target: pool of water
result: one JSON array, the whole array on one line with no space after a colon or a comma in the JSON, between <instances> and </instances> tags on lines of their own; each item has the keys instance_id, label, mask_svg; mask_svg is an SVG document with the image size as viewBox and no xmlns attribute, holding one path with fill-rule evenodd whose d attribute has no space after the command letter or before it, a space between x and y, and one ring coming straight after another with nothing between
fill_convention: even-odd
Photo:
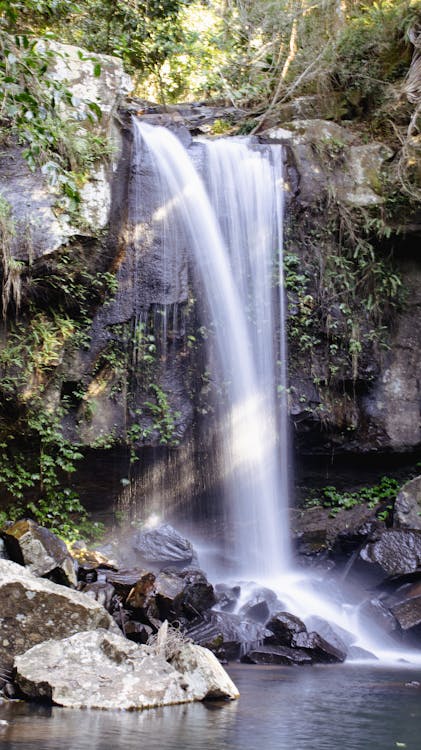
<instances>
[{"instance_id":1,"label":"pool of water","mask_svg":"<svg viewBox=\"0 0 421 750\"><path fill-rule=\"evenodd\" d=\"M141 712L79 711L18 703L0 704L0 718L9 722L8 726L0 727L0 750L141 750L279 750L385 750L394 748L421 749L421 687L411 683L421 680L420 670L354 666L292 668L233 665L228 670L241 691L241 698L234 702L210 702L168 707Z\"/></svg>"}]
</instances>

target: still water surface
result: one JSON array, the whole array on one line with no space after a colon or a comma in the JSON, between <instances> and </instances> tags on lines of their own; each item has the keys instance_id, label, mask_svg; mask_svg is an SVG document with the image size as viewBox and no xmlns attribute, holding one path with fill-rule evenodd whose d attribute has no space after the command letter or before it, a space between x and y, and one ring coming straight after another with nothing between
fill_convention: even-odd
<instances>
[{"instance_id":1,"label":"still water surface","mask_svg":"<svg viewBox=\"0 0 421 750\"><path fill-rule=\"evenodd\" d=\"M0 730L0 750L146 750L384 750L402 748L409 750L421 750L421 688L407 684L421 678L420 670L392 670L362 666L291 668L232 665L229 670L241 692L240 700L228 703L215 702L191 704L131 713L94 711L82 711L17 704L0 705L0 719L10 721L9 727Z\"/></svg>"}]
</instances>

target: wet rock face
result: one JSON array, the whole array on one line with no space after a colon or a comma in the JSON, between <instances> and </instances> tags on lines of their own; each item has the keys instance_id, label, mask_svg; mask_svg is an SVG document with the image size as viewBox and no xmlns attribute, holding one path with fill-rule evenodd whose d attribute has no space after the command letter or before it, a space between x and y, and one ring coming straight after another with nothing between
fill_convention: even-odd
<instances>
[{"instance_id":1,"label":"wet rock face","mask_svg":"<svg viewBox=\"0 0 421 750\"><path fill-rule=\"evenodd\" d=\"M82 630L92 630L98 628L103 628L118 632L114 621L102 606L84 594L35 576L30 571L11 561L0 560L0 664L7 666L12 664L14 656L28 650L32 646L51 638L64 638Z\"/></svg>"},{"instance_id":2,"label":"wet rock face","mask_svg":"<svg viewBox=\"0 0 421 750\"><path fill-rule=\"evenodd\" d=\"M75 587L77 582L75 562L69 553L64 542L53 533L28 518L17 522L3 531L2 535L9 558L14 561L27 567L30 572L38 576L48 576L57 583Z\"/></svg>"},{"instance_id":3,"label":"wet rock face","mask_svg":"<svg viewBox=\"0 0 421 750\"><path fill-rule=\"evenodd\" d=\"M238 698L238 691L212 653L192 644L180 645L172 656L170 664L160 650L145 646L140 646L121 637L102 630L88 633L84 632L60 641L54 640L36 646L23 655L16 658L17 683L24 694L30 697L47 699L58 705L75 708L136 709L201 700L208 698Z\"/></svg>"},{"instance_id":4,"label":"wet rock face","mask_svg":"<svg viewBox=\"0 0 421 750\"><path fill-rule=\"evenodd\" d=\"M421 531L403 530L387 530L382 532L380 536L376 541L367 543L360 552L360 556L363 561L370 564L377 564L383 573L383 578L390 576L399 576L412 573L421 569Z\"/></svg>"},{"instance_id":5,"label":"wet rock face","mask_svg":"<svg viewBox=\"0 0 421 750\"><path fill-rule=\"evenodd\" d=\"M322 638L318 633L314 632L307 633L301 632L294 636L292 643L293 647L305 650L311 657L313 663L335 663L345 661L346 655L346 650L335 645Z\"/></svg>"},{"instance_id":6,"label":"wet rock face","mask_svg":"<svg viewBox=\"0 0 421 750\"><path fill-rule=\"evenodd\" d=\"M302 632L306 632L306 626L299 618L287 612L278 612L267 621L266 628L271 631L272 635L265 639L265 644L276 644L284 646L291 646L294 636Z\"/></svg>"},{"instance_id":7,"label":"wet rock face","mask_svg":"<svg viewBox=\"0 0 421 750\"><path fill-rule=\"evenodd\" d=\"M271 633L267 628L257 623L244 620L239 615L223 612L209 612L186 626L186 635L196 643L211 649L220 659L239 659L242 649L248 651L258 643L269 637Z\"/></svg>"},{"instance_id":8,"label":"wet rock face","mask_svg":"<svg viewBox=\"0 0 421 750\"><path fill-rule=\"evenodd\" d=\"M274 664L290 666L291 665L308 665L312 663L312 656L304 650L296 648L291 648L284 646L270 645L272 646L261 646L251 650L241 658L242 663L257 664Z\"/></svg>"},{"instance_id":9,"label":"wet rock face","mask_svg":"<svg viewBox=\"0 0 421 750\"><path fill-rule=\"evenodd\" d=\"M417 477L404 484L399 493L394 504L393 521L394 527L401 529L414 529L421 530L421 477Z\"/></svg>"}]
</instances>

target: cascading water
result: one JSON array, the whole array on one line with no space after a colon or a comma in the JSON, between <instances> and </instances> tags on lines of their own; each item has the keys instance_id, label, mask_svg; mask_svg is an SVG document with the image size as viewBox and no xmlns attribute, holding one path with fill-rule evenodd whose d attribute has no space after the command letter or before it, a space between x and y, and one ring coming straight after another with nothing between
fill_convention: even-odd
<instances>
[{"instance_id":1,"label":"cascading water","mask_svg":"<svg viewBox=\"0 0 421 750\"><path fill-rule=\"evenodd\" d=\"M265 576L285 568L289 559L288 523L281 522L280 497L287 513L286 483L282 479L277 455L274 392L274 318L271 287L273 252L280 240L275 184L278 177L276 167L260 154L241 144L236 155L231 157L232 200L236 194L234 182L239 177L238 166L234 170L235 158L241 153L241 177L251 190L248 218L242 236L236 236L240 216L230 219L232 201L218 206L225 217L222 223L235 256L246 258L237 284L232 268L228 248L203 183L179 140L166 129L153 127L135 120L135 150L146 144L160 177L161 195L154 216L155 222L172 221L177 227L177 237L181 235L191 248L200 272L217 337L217 346L226 389L227 417L224 427L224 482L236 530L234 547L231 551L232 572ZM211 189L216 203L222 193L216 180ZM240 254L242 244L248 249L246 256ZM257 346L258 356L255 360L253 343ZM235 209L238 215L241 209L238 203ZM254 284L247 283L252 274ZM165 255L165 233L162 238ZM258 255L255 248L264 248Z\"/></svg>"},{"instance_id":2,"label":"cascading water","mask_svg":"<svg viewBox=\"0 0 421 750\"><path fill-rule=\"evenodd\" d=\"M158 190L153 220L155 231L161 231L162 253L165 258L166 244L190 248L199 271L216 337L224 389L223 462L221 472L232 526L235 530L231 551L231 565L225 568L226 575L248 577L270 584L278 593L286 609L304 618L316 614L354 632L359 644L389 661L402 659L402 651L379 652L368 632L355 623L355 607L336 603L320 593L320 582L294 570L289 543L288 504L288 455L286 389L286 354L282 267L282 235L283 205L282 150L281 146L257 147L252 141L241 139L202 141L205 185L180 141L165 128L153 127L134 119L134 149L141 159L144 149L156 170ZM276 301L273 290L277 285L281 297Z\"/></svg>"}]
</instances>

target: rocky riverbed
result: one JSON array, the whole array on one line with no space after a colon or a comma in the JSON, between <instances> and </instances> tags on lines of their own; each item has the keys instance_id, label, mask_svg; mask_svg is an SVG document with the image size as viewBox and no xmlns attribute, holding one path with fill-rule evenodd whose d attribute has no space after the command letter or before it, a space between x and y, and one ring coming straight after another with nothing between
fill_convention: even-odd
<instances>
[{"instance_id":1,"label":"rocky riverbed","mask_svg":"<svg viewBox=\"0 0 421 750\"><path fill-rule=\"evenodd\" d=\"M0 676L4 697L40 698L65 706L140 708L216 697L235 698L239 693L219 663L240 659L248 663L297 665L342 662L346 659L371 657L355 645L356 636L315 613L304 620L288 611L276 592L259 584L211 584L200 567L193 545L168 524L135 533L130 540L131 554L137 565L125 567L121 561L76 544L71 553L57 536L28 519L4 527L0 568L0 609L1 613ZM331 517L326 509L310 509L297 514L293 526L298 550L297 565L319 570L318 576L340 596L345 579L366 581L366 598L360 606L360 617L376 624L379 638L391 636L397 644L421 646L421 526L418 513L421 479L405 484L395 503L393 526L386 527L380 508L358 507Z\"/></svg>"}]
</instances>

